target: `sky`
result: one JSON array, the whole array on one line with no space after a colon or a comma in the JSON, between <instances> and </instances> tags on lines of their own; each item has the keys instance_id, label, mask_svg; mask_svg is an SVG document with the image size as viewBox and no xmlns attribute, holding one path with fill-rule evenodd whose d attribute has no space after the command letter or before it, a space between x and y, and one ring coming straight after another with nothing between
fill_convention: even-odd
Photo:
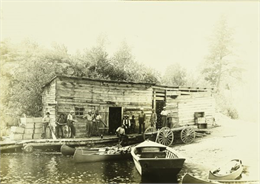
<instances>
[{"instance_id":1,"label":"sky","mask_svg":"<svg viewBox=\"0 0 260 184\"><path fill-rule=\"evenodd\" d=\"M214 28L222 15L226 16L228 24L234 31L235 49L238 56L244 62L244 66L247 71L244 76L247 87L255 98L253 99L259 102L258 96L259 84L259 16L259 1L185 1L153 1L147 2L139 1L7 1L1 0L1 40L9 39L14 43L19 43L25 39L29 39L45 47L50 48L53 43L64 44L68 49L69 53L73 54L78 50L83 51L84 49L93 47L97 42L98 37L104 36L109 40L106 47L109 54L112 55L119 47L124 40L131 48L136 61L151 67L163 73L168 66L175 63L179 63L190 72L196 73L205 57L209 52L209 39L214 32Z\"/></svg>"}]
</instances>

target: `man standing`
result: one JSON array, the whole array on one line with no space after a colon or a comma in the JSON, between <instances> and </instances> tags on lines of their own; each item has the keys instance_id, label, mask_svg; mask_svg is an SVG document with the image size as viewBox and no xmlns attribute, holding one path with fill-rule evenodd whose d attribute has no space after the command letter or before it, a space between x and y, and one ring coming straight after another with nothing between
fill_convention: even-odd
<instances>
[{"instance_id":1,"label":"man standing","mask_svg":"<svg viewBox=\"0 0 260 184\"><path fill-rule=\"evenodd\" d=\"M162 127L168 126L167 125L167 118L168 112L166 111L166 107L163 107L163 109L160 114L161 116L162 123Z\"/></svg>"},{"instance_id":2,"label":"man standing","mask_svg":"<svg viewBox=\"0 0 260 184\"><path fill-rule=\"evenodd\" d=\"M131 122L130 124L129 116L128 115L124 115L124 116L123 120L122 125L124 125L126 134L130 133L130 128Z\"/></svg>"},{"instance_id":3,"label":"man standing","mask_svg":"<svg viewBox=\"0 0 260 184\"><path fill-rule=\"evenodd\" d=\"M46 130L49 125L50 127L50 119L51 121L50 117L50 113L48 112L46 112L46 114L43 119L43 132L41 137L44 139L45 137L46 139Z\"/></svg>"},{"instance_id":4,"label":"man standing","mask_svg":"<svg viewBox=\"0 0 260 184\"><path fill-rule=\"evenodd\" d=\"M139 134L143 133L145 128L145 118L146 116L144 112L143 113L143 108L141 108L141 111L138 118L139 120Z\"/></svg>"},{"instance_id":5,"label":"man standing","mask_svg":"<svg viewBox=\"0 0 260 184\"><path fill-rule=\"evenodd\" d=\"M99 128L101 127L101 123L103 123L104 124L102 120L102 116L100 114L98 110L96 110L93 118L93 131L94 135L99 135L100 133Z\"/></svg>"},{"instance_id":6,"label":"man standing","mask_svg":"<svg viewBox=\"0 0 260 184\"><path fill-rule=\"evenodd\" d=\"M155 127L156 129L157 115L154 110L153 108L152 113L150 119L151 127Z\"/></svg>"},{"instance_id":7,"label":"man standing","mask_svg":"<svg viewBox=\"0 0 260 184\"><path fill-rule=\"evenodd\" d=\"M75 121L76 123L76 121L73 116L74 116L75 112L72 110L71 110L67 117L67 121L69 128L70 126L71 132L71 138L75 138L76 132L74 124Z\"/></svg>"},{"instance_id":8,"label":"man standing","mask_svg":"<svg viewBox=\"0 0 260 184\"><path fill-rule=\"evenodd\" d=\"M89 110L87 114L82 118L85 118L86 120L86 135L87 137L91 137L92 133L92 123L94 116L95 115L93 115L91 110Z\"/></svg>"}]
</instances>

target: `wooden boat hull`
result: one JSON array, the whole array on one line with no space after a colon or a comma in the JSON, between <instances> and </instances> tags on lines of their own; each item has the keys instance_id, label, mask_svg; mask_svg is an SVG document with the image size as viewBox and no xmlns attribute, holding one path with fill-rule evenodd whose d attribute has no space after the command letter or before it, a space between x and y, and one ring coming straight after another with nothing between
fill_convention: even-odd
<instances>
[{"instance_id":1,"label":"wooden boat hull","mask_svg":"<svg viewBox=\"0 0 260 184\"><path fill-rule=\"evenodd\" d=\"M78 163L91 162L109 161L114 160L121 160L130 159L131 157L130 151L129 153L118 153L108 154L104 151L94 150L87 150L83 148L79 148L77 149L76 149L74 154L73 157L74 162Z\"/></svg>"},{"instance_id":2,"label":"wooden boat hull","mask_svg":"<svg viewBox=\"0 0 260 184\"><path fill-rule=\"evenodd\" d=\"M160 178L164 177L171 178L169 177L175 178L182 168L185 161L184 157L179 159L175 153L168 153L164 156L160 153L164 153L172 151L173 150L168 150L166 151L167 147L163 145L161 145L157 143L148 143L150 144L147 148L149 147L158 148L164 150L165 152L155 152L151 153L149 152L143 153L139 156L137 149L139 149L141 144L144 144L144 149L145 147L146 149L145 144L148 142L153 142L151 141L144 141L144 143L141 143L138 148L138 144L136 147L132 148L131 153L132 156L137 170L142 177L156 178ZM176 156L175 158L169 157L169 154L172 154ZM142 158L142 157L146 157L147 158ZM144 156L147 155L148 153L148 156Z\"/></svg>"},{"instance_id":3,"label":"wooden boat hull","mask_svg":"<svg viewBox=\"0 0 260 184\"><path fill-rule=\"evenodd\" d=\"M72 147L68 146L64 144L62 145L60 150L63 155L73 155L76 149Z\"/></svg>"},{"instance_id":4,"label":"wooden boat hull","mask_svg":"<svg viewBox=\"0 0 260 184\"><path fill-rule=\"evenodd\" d=\"M182 183L184 184L188 183L199 184L219 184L219 182L213 181L209 181L198 178L195 177L189 174L185 174L185 175L182 180Z\"/></svg>"},{"instance_id":5,"label":"wooden boat hull","mask_svg":"<svg viewBox=\"0 0 260 184\"><path fill-rule=\"evenodd\" d=\"M243 171L243 168L242 161L238 159L235 159L230 161L233 162L237 164L237 169L230 173L224 174L215 174L214 171L209 171L209 177L207 177L211 180L234 180L240 177ZM230 167L230 171L231 169L233 167ZM220 169L221 171L221 166Z\"/></svg>"},{"instance_id":6,"label":"wooden boat hull","mask_svg":"<svg viewBox=\"0 0 260 184\"><path fill-rule=\"evenodd\" d=\"M162 177L175 176L179 173L183 166L185 159L158 159L154 160L148 159L142 159L140 160L135 162L135 164L139 164L141 166L137 166L141 169L138 170L139 174L145 177Z\"/></svg>"}]
</instances>

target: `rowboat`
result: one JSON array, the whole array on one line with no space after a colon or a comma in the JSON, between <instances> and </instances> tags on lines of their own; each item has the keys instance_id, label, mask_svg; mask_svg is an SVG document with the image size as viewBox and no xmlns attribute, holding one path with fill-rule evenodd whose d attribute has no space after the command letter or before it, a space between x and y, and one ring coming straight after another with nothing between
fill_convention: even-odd
<instances>
[{"instance_id":1,"label":"rowboat","mask_svg":"<svg viewBox=\"0 0 260 184\"><path fill-rule=\"evenodd\" d=\"M243 169L242 161L238 159L234 159L232 160L226 164L222 166L217 169L210 171L209 172L209 177L207 177L211 180L234 180L241 176Z\"/></svg>"},{"instance_id":2,"label":"rowboat","mask_svg":"<svg viewBox=\"0 0 260 184\"><path fill-rule=\"evenodd\" d=\"M131 153L135 166L137 170L142 177L157 178L165 178L163 177L169 178L173 177L176 178L178 173L179 173L183 166L185 159L183 158L179 158L173 149L167 146L148 140L145 141L132 148Z\"/></svg>"},{"instance_id":3,"label":"rowboat","mask_svg":"<svg viewBox=\"0 0 260 184\"><path fill-rule=\"evenodd\" d=\"M187 173L188 174L185 174L182 180L182 184L190 183L197 184L219 184L219 182L215 181L211 181L206 179L206 180L201 179L193 176Z\"/></svg>"},{"instance_id":4,"label":"rowboat","mask_svg":"<svg viewBox=\"0 0 260 184\"><path fill-rule=\"evenodd\" d=\"M60 150L63 155L73 155L75 151L75 148L73 147L71 147L65 144L62 145Z\"/></svg>"},{"instance_id":5,"label":"rowboat","mask_svg":"<svg viewBox=\"0 0 260 184\"><path fill-rule=\"evenodd\" d=\"M131 154L130 153L131 147L129 146L119 148L115 146L111 146L113 147L108 147L92 149L84 148L76 148L73 157L74 162L78 163L89 162L110 161L111 160L129 159L131 158Z\"/></svg>"}]
</instances>

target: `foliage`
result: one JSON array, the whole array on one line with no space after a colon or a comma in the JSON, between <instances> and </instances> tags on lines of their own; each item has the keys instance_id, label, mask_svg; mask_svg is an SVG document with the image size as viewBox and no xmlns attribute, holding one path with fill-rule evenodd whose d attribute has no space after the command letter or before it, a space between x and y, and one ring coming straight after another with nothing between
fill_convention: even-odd
<instances>
[{"instance_id":1,"label":"foliage","mask_svg":"<svg viewBox=\"0 0 260 184\"><path fill-rule=\"evenodd\" d=\"M186 85L187 81L186 76L187 78L187 74L185 69L181 67L179 63L175 63L175 64L170 65L166 70L162 80L164 85L178 86L182 86Z\"/></svg>"},{"instance_id":2,"label":"foliage","mask_svg":"<svg viewBox=\"0 0 260 184\"><path fill-rule=\"evenodd\" d=\"M145 82L158 82L159 74L151 69L141 65L134 61L134 58L129 47L124 43L112 57L109 57L105 48L105 44L102 39L97 45L85 50L82 54L79 52L75 55L68 54L67 48L63 45L54 44L52 49L45 49L34 43L27 40L14 46L10 41L6 40L1 43L1 51L0 55L1 59L0 67L1 89L1 118L5 114L11 114L16 117L20 116L24 113L28 116L40 116L42 108L42 87L52 78L56 75L66 75L84 77L124 81Z\"/></svg>"},{"instance_id":3,"label":"foliage","mask_svg":"<svg viewBox=\"0 0 260 184\"><path fill-rule=\"evenodd\" d=\"M243 69L242 70L241 62L235 52L234 45L233 34L233 30L227 26L228 24L226 19L223 15L218 23L216 27L213 35L210 40L210 48L209 53L205 60L201 73L203 77L204 75L205 80L209 82L216 90L216 95L217 109L226 115L230 116L232 118L238 118L238 114L236 108L232 106L233 102L232 95L232 91L241 80L242 73Z\"/></svg>"},{"instance_id":4,"label":"foliage","mask_svg":"<svg viewBox=\"0 0 260 184\"><path fill-rule=\"evenodd\" d=\"M210 51L203 65L202 73L206 81L210 82L211 85L215 87L216 91L219 92L224 88L232 86L236 81L241 80L241 76L242 68L238 66L240 63L239 59L235 56L234 52L233 43L233 30L228 27L226 18L222 16L217 25L214 33L215 33L211 39L210 47Z\"/></svg>"}]
</instances>

